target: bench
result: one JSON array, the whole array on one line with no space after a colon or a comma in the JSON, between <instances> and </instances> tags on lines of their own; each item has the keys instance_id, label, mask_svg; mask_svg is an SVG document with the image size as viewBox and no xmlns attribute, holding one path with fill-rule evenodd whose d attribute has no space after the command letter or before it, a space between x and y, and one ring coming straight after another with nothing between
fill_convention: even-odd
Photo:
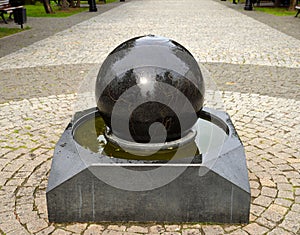
<instances>
[{"instance_id":1,"label":"bench","mask_svg":"<svg viewBox=\"0 0 300 235\"><path fill-rule=\"evenodd\" d=\"M255 5L259 6L257 7L261 6L261 3L270 3L274 4L275 0L257 0L253 2L257 4Z\"/></svg>"},{"instance_id":2,"label":"bench","mask_svg":"<svg viewBox=\"0 0 300 235\"><path fill-rule=\"evenodd\" d=\"M297 17L299 15L300 11L300 4L299 6L295 6L295 8L297 11L296 15L294 16Z\"/></svg>"},{"instance_id":3,"label":"bench","mask_svg":"<svg viewBox=\"0 0 300 235\"><path fill-rule=\"evenodd\" d=\"M276 2L276 0L254 0L256 4L258 7L261 6L261 3L266 3L265 6L275 6ZM290 0L280 0L278 4L281 6L283 6L288 7L289 5Z\"/></svg>"},{"instance_id":4,"label":"bench","mask_svg":"<svg viewBox=\"0 0 300 235\"><path fill-rule=\"evenodd\" d=\"M4 14L9 14L9 19L13 19L11 18L14 10L17 9L23 8L23 6L13 6L11 5L9 0L0 0L0 15L6 25L7 23L7 22L4 16Z\"/></svg>"}]
</instances>

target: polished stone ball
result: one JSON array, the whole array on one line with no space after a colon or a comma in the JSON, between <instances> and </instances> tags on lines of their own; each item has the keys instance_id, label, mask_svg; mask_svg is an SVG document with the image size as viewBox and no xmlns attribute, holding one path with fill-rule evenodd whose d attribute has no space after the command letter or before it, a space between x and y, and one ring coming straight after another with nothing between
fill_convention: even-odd
<instances>
[{"instance_id":1,"label":"polished stone ball","mask_svg":"<svg viewBox=\"0 0 300 235\"><path fill-rule=\"evenodd\" d=\"M197 120L195 117L201 110L203 106L204 96L204 81L198 64L190 52L181 45L174 41L167 38L151 35L147 35L131 39L121 44L110 53L103 63L97 77L95 94L98 109L106 124L111 130L113 134L122 139L144 143L151 142L162 142L176 140L186 135Z\"/></svg>"}]
</instances>

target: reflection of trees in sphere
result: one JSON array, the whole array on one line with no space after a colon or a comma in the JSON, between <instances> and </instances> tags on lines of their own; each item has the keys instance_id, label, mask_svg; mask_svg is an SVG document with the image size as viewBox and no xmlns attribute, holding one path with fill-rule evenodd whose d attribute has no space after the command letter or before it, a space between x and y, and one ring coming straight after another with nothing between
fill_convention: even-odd
<instances>
[{"instance_id":1,"label":"reflection of trees in sphere","mask_svg":"<svg viewBox=\"0 0 300 235\"><path fill-rule=\"evenodd\" d=\"M154 122L159 122L165 126L167 137L167 141L178 139L187 134L190 128L194 125L196 120L192 118L191 114L185 111L186 102L190 102L196 114L202 109L204 98L204 83L200 69L196 61L187 49L175 42L166 38L149 35L140 37L134 38L121 44L112 52L108 56L101 67L96 82L96 96L97 106L107 126L111 128L111 117L114 105L118 102L122 102L122 104L117 112L117 118L119 125L113 126L112 130L115 135L123 139L131 139L122 132L122 126L129 125L130 132L133 139L138 142L150 142L149 128ZM180 117L178 117L169 105L165 105L171 103L176 105L180 111ZM131 105L144 100L134 111L128 114ZM137 92L131 93L121 96L133 86L138 86ZM154 131L152 142L160 140L159 133ZM178 98L180 92L185 96L184 100ZM129 123L125 123L125 116L130 116ZM166 89L166 84L175 89Z\"/></svg>"}]
</instances>

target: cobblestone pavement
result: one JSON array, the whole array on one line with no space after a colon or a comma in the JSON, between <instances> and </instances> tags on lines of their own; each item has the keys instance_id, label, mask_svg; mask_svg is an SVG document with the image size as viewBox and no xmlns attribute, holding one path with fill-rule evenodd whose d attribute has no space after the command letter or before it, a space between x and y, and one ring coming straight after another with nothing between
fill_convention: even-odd
<instances>
[{"instance_id":1,"label":"cobblestone pavement","mask_svg":"<svg viewBox=\"0 0 300 235\"><path fill-rule=\"evenodd\" d=\"M300 57L299 40L212 0L136 0L122 5L22 49L1 58L0 116L0 233L5 234L123 234L213 234L300 234L300 94ZM115 224L104 223L96 224L85 223L63 224L52 224L48 222L45 193L54 146L72 116L73 110L72 104L76 103L76 92L81 82L94 67L103 61L109 51L123 41L132 37L151 33L173 38L188 48L196 58L204 64L219 87L226 110L230 115L245 146L252 197L250 223L241 225L173 224L141 224L137 223Z\"/></svg>"},{"instance_id":2,"label":"cobblestone pavement","mask_svg":"<svg viewBox=\"0 0 300 235\"><path fill-rule=\"evenodd\" d=\"M24 25L24 27L30 27L30 30L26 30L18 34L11 35L5 38L1 38L0 51L0 57L1 57L16 51L37 41L42 40L50 36L63 30L67 29L76 24L83 21L91 18L109 10L123 3L119 2L115 2L108 4L97 4L97 12L91 12L87 11L76 14L69 17L27 17L27 21ZM20 28L20 26L10 21L9 20L9 24L5 24L1 19L0 22L0 27L11 28ZM132 1L128 0L125 2Z\"/></svg>"},{"instance_id":3,"label":"cobblestone pavement","mask_svg":"<svg viewBox=\"0 0 300 235\"><path fill-rule=\"evenodd\" d=\"M255 10L256 6L256 3L252 11L245 11L244 8L245 4L243 3L237 4L233 4L229 1L222 1L221 3L228 7L238 11L241 13L251 17L258 21L263 23L282 32L295 38L300 39L300 30L296 30L300 28L300 19L298 16L297 18L290 16L283 16L279 17L274 15L268 14L261 12ZM271 2L269 3L265 3L260 6L263 6L274 5ZM216 0L214 1L218 1L220 0ZM280 18L280 20L277 19Z\"/></svg>"}]
</instances>

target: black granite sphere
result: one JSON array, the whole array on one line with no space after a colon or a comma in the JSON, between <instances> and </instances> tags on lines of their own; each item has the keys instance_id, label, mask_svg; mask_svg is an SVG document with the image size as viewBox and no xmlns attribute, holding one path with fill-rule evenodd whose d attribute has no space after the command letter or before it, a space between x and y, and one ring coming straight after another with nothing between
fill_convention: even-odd
<instances>
[{"instance_id":1,"label":"black granite sphere","mask_svg":"<svg viewBox=\"0 0 300 235\"><path fill-rule=\"evenodd\" d=\"M133 140L137 142L158 142L162 142L162 135L164 136L163 141L170 141L178 139L186 135L196 121L196 114L203 108L204 94L204 84L202 75L198 64L194 58L188 50L176 42L167 38L150 35L133 38L123 43L113 50L105 60L101 67L97 77L95 94L96 94L97 107L106 124L117 137L127 140ZM129 128L130 137L128 133L126 128ZM152 125L155 123L160 123L160 125Z\"/></svg>"}]
</instances>

